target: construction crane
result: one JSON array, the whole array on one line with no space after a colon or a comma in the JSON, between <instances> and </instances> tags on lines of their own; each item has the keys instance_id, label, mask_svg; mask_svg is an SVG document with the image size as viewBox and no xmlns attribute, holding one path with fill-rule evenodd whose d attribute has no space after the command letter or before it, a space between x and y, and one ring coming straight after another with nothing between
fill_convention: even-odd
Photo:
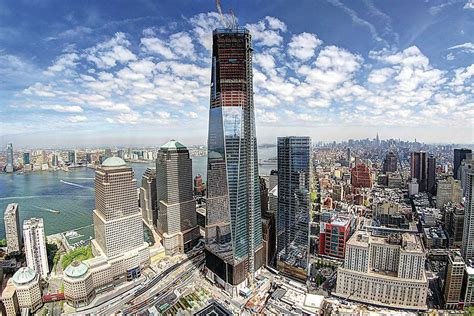
<instances>
[{"instance_id":1,"label":"construction crane","mask_svg":"<svg viewBox=\"0 0 474 316\"><path fill-rule=\"evenodd\" d=\"M224 27L228 29L233 29L237 27L236 17L235 16L232 10L230 10L229 17L226 17L223 12L221 6L220 0L216 0L216 7L221 19L221 21Z\"/></svg>"}]
</instances>

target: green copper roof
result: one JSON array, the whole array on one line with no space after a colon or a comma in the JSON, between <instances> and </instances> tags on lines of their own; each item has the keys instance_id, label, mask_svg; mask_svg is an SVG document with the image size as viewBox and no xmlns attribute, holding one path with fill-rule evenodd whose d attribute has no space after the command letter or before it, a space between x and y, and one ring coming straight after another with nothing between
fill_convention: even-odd
<instances>
[{"instance_id":1,"label":"green copper roof","mask_svg":"<svg viewBox=\"0 0 474 316\"><path fill-rule=\"evenodd\" d=\"M102 164L103 167L115 167L126 166L126 162L121 158L117 157L109 157L111 158L107 158Z\"/></svg>"},{"instance_id":2,"label":"green copper roof","mask_svg":"<svg viewBox=\"0 0 474 316\"><path fill-rule=\"evenodd\" d=\"M79 261L74 261L69 265L68 265L66 269L64 271L65 274L72 278L75 278L83 276L88 270L88 266L84 263Z\"/></svg>"},{"instance_id":3,"label":"green copper roof","mask_svg":"<svg viewBox=\"0 0 474 316\"><path fill-rule=\"evenodd\" d=\"M187 149L186 146L185 146L179 142L174 140L170 140L170 141L160 147L160 149L167 150L172 150Z\"/></svg>"},{"instance_id":4,"label":"green copper roof","mask_svg":"<svg viewBox=\"0 0 474 316\"><path fill-rule=\"evenodd\" d=\"M36 272L32 269L28 267L21 267L13 276L13 282L18 285L25 284L30 282L35 279L36 275Z\"/></svg>"}]
</instances>

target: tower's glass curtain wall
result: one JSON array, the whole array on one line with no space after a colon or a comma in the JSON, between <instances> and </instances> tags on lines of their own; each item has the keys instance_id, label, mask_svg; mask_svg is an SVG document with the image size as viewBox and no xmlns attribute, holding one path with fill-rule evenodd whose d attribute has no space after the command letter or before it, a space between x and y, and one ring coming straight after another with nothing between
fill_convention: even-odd
<instances>
[{"instance_id":1,"label":"tower's glass curtain wall","mask_svg":"<svg viewBox=\"0 0 474 316\"><path fill-rule=\"evenodd\" d=\"M257 147L254 116L251 36L248 30L240 28L232 29L216 29L213 33L213 46L208 148L208 189L206 231L206 263L210 276L227 287L242 284L248 277L252 278L255 272L262 264L261 252L262 248L262 238L259 187Z\"/></svg>"},{"instance_id":2,"label":"tower's glass curtain wall","mask_svg":"<svg viewBox=\"0 0 474 316\"><path fill-rule=\"evenodd\" d=\"M307 268L309 247L309 225L311 177L311 141L309 137L301 137L294 136L290 137L278 137L278 200L277 223L277 266L280 271L285 274L297 278L305 280Z\"/></svg>"}]
</instances>

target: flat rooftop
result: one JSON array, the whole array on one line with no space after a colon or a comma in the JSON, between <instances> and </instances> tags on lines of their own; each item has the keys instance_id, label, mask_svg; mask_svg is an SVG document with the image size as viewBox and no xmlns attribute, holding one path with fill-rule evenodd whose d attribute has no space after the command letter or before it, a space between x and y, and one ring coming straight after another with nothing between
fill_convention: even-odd
<instances>
[{"instance_id":1,"label":"flat rooftop","mask_svg":"<svg viewBox=\"0 0 474 316\"><path fill-rule=\"evenodd\" d=\"M331 218L329 223L335 226L347 226L350 222L352 218L352 217L350 214L346 213L337 213Z\"/></svg>"},{"instance_id":2,"label":"flat rooftop","mask_svg":"<svg viewBox=\"0 0 474 316\"><path fill-rule=\"evenodd\" d=\"M374 236L371 232L360 230L355 232L348 242L348 245L352 245L356 246L367 247L371 244L384 244L388 246L396 246L401 247L402 250L407 251L419 252L423 250L422 242L419 236L409 233L397 233L391 234L387 236Z\"/></svg>"}]
</instances>

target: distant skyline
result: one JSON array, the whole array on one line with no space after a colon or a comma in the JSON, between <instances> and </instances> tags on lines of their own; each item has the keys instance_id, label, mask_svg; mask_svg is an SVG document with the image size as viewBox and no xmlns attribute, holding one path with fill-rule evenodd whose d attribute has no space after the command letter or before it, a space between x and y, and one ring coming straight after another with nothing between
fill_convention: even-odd
<instances>
[{"instance_id":1,"label":"distant skyline","mask_svg":"<svg viewBox=\"0 0 474 316\"><path fill-rule=\"evenodd\" d=\"M233 9L240 25L249 29L253 36L255 102L258 143L276 143L276 136L309 135L315 142L322 141L373 138L378 133L382 139L392 138L430 143L449 143L472 144L474 140L474 1L340 1L336 0L318 1L251 1L223 0L223 10ZM212 0L180 1L116 1L75 2L21 0L0 4L0 143L3 150L9 141L17 148L117 145L157 146L172 138L187 144L205 144L207 139L212 30L221 25Z\"/></svg>"}]
</instances>

